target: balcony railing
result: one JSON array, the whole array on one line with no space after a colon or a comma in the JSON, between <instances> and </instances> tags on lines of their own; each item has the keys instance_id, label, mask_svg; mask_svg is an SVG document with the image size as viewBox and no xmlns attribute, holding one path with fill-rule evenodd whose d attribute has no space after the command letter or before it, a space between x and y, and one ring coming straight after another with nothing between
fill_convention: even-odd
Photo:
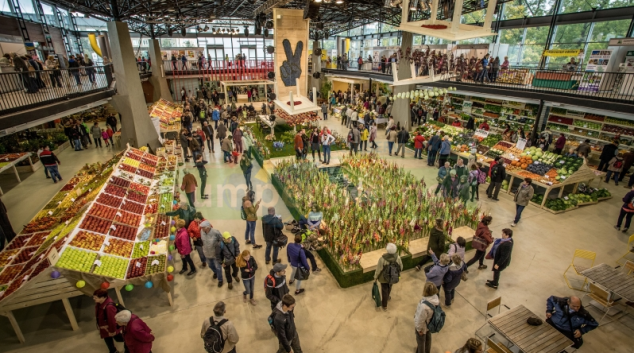
<instances>
[{"instance_id":1,"label":"balcony railing","mask_svg":"<svg viewBox=\"0 0 634 353\"><path fill-rule=\"evenodd\" d=\"M9 73L0 73L0 116L74 98L83 96L108 89L113 80L112 65L87 67L60 70L29 71Z\"/></svg>"},{"instance_id":2,"label":"balcony railing","mask_svg":"<svg viewBox=\"0 0 634 353\"><path fill-rule=\"evenodd\" d=\"M175 61L163 61L163 69L166 75L174 76L174 78L185 76L197 76L202 75L209 78L213 81L230 81L253 80L268 80L268 73L274 71L274 66L273 61L261 60L251 60L229 61L220 60L216 61L206 61L201 65L197 62L191 61L183 62L179 60Z\"/></svg>"},{"instance_id":3,"label":"balcony railing","mask_svg":"<svg viewBox=\"0 0 634 353\"><path fill-rule=\"evenodd\" d=\"M495 72L488 71L485 75L481 73L465 73L457 72L444 81L458 82L462 84L507 88L516 91L518 90L560 94L572 96L580 96L596 98L601 100L630 103L634 102L634 73L612 72L600 72L553 70L524 68L524 69L501 70Z\"/></svg>"}]
</instances>

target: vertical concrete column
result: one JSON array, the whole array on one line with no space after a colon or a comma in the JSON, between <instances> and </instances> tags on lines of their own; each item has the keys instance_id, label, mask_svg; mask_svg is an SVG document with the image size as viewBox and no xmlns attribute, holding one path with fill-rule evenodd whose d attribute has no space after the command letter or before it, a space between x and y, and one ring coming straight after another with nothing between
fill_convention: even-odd
<instances>
[{"instance_id":1,"label":"vertical concrete column","mask_svg":"<svg viewBox=\"0 0 634 353\"><path fill-rule=\"evenodd\" d=\"M315 50L320 48L320 43L316 39L313 43L313 53L311 58L313 70L312 69L313 74L316 73L321 73L321 55L314 55ZM321 78L318 79L313 76L310 80L311 84L308 91L312 91L312 87L316 88L317 92L321 92ZM323 99L327 99L329 97L322 97ZM314 98L314 102L317 103L316 98Z\"/></svg>"},{"instance_id":2,"label":"vertical concrete column","mask_svg":"<svg viewBox=\"0 0 634 353\"><path fill-rule=\"evenodd\" d=\"M151 39L149 43L149 53L152 64L152 77L149 79L154 88L153 101L157 101L161 98L171 102L173 99L168 86L167 81L163 74L163 64L159 41L158 39Z\"/></svg>"},{"instance_id":3,"label":"vertical concrete column","mask_svg":"<svg viewBox=\"0 0 634 353\"><path fill-rule=\"evenodd\" d=\"M111 55L115 74L117 94L113 98L112 103L121 115L122 131L122 142L135 147L141 147L149 144L152 149L159 147L158 134L148 114L134 53L127 23L114 21L107 23L108 32L111 45Z\"/></svg>"},{"instance_id":4,"label":"vertical concrete column","mask_svg":"<svg viewBox=\"0 0 634 353\"><path fill-rule=\"evenodd\" d=\"M408 131L411 127L411 123L409 103L409 99L396 99L393 105L392 112L395 122L400 122L400 126L405 126ZM410 61L399 57L397 78L400 80L408 79L412 77ZM405 55L407 48L412 48L413 42L413 35L409 32L402 32L401 46L401 50L404 56ZM396 86L394 90L394 95L412 90L415 88L408 85Z\"/></svg>"}]
</instances>

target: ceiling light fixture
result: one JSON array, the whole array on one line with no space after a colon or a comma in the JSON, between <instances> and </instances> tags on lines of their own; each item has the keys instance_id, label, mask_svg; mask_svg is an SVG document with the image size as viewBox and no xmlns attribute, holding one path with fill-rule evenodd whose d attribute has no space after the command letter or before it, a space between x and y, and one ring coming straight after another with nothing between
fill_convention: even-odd
<instances>
[{"instance_id":1,"label":"ceiling light fixture","mask_svg":"<svg viewBox=\"0 0 634 353\"><path fill-rule=\"evenodd\" d=\"M339 5L342 4L343 4L344 1L342 0L336 0L335 3Z\"/></svg>"},{"instance_id":2,"label":"ceiling light fixture","mask_svg":"<svg viewBox=\"0 0 634 353\"><path fill-rule=\"evenodd\" d=\"M321 0L315 0L316 3L320 3L323 1Z\"/></svg>"}]
</instances>

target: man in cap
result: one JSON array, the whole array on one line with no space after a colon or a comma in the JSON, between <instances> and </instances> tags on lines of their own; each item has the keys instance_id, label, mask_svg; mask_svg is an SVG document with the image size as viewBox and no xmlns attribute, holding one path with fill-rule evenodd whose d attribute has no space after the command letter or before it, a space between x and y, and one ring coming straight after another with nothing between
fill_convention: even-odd
<instances>
[{"instance_id":1,"label":"man in cap","mask_svg":"<svg viewBox=\"0 0 634 353\"><path fill-rule=\"evenodd\" d=\"M236 264L236 259L240 254L239 244L236 238L232 236L229 232L225 231L222 235L223 238L216 247L216 259L224 269L228 284L229 289L233 289L232 276L239 285L240 281L238 275L238 268Z\"/></svg>"},{"instance_id":2,"label":"man in cap","mask_svg":"<svg viewBox=\"0 0 634 353\"><path fill-rule=\"evenodd\" d=\"M219 261L216 258L216 248L222 240L222 234L216 229L214 229L208 220L204 220L199 224L201 237L203 244L202 248L209 267L212 270L214 279L218 278L218 287L222 287L223 283L223 271Z\"/></svg>"},{"instance_id":3,"label":"man in cap","mask_svg":"<svg viewBox=\"0 0 634 353\"><path fill-rule=\"evenodd\" d=\"M285 295L289 293L289 289L286 280L285 272L288 265L277 263L273 267L270 272L265 279L265 292L267 299L269 299L271 303L271 309L274 310L277 305L282 299Z\"/></svg>"}]
</instances>

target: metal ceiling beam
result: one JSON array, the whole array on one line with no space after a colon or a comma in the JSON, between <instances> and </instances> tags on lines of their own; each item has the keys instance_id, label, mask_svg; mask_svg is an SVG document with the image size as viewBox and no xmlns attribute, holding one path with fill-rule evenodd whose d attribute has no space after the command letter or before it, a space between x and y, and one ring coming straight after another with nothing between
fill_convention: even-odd
<instances>
[{"instance_id":1,"label":"metal ceiling beam","mask_svg":"<svg viewBox=\"0 0 634 353\"><path fill-rule=\"evenodd\" d=\"M293 1L294 0L269 0L257 8L253 11L253 15L255 15L259 13L267 13L271 12L272 9L276 7L280 7L284 6Z\"/></svg>"}]
</instances>

